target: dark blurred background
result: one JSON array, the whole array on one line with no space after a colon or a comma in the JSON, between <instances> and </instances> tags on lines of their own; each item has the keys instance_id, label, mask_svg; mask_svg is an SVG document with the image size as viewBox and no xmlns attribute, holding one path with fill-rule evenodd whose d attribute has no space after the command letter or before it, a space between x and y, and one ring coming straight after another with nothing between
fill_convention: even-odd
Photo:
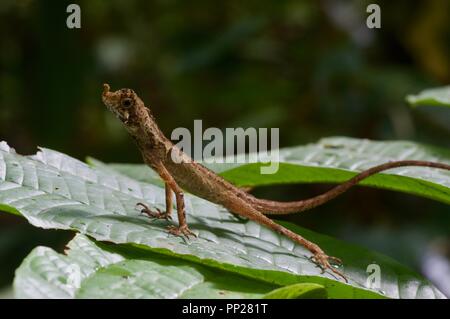
<instances>
[{"instance_id":1,"label":"dark blurred background","mask_svg":"<svg viewBox=\"0 0 450 319\"><path fill-rule=\"evenodd\" d=\"M177 127L193 128L193 119L203 119L203 127L279 127L281 147L315 142L322 137L338 135L385 140L406 139L446 147L450 146L450 112L442 108L410 109L404 101L404 95L450 82L450 0L416 1L376 1L381 6L381 29L367 29L365 22L367 5L375 1L237 1L118 1L73 1L1 0L0 8L0 139L5 140L20 153L31 154L41 145L83 160L88 155L106 162L140 162L140 155L126 132L100 102L101 84L108 81L114 89L129 87L135 89L151 107L163 131L168 134ZM288 219L301 225L387 254L428 276L444 291L450 295L450 273L448 264L450 217L449 206L429 200L382 190L356 188L344 196L308 214ZM33 247L42 244L61 250L72 233L34 229L19 217L0 214L0 287L9 287L14 270ZM285 200L311 196L327 189L329 185L294 185L256 189L256 195ZM81 5L81 29L68 29L66 7L70 2ZM438 269L428 262L437 256L444 266Z\"/></svg>"}]
</instances>

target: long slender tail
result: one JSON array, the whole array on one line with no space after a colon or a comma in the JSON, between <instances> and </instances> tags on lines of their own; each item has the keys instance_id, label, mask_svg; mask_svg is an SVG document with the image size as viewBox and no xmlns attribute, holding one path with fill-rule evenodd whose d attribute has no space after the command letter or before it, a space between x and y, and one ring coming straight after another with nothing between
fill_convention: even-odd
<instances>
[{"instance_id":1,"label":"long slender tail","mask_svg":"<svg viewBox=\"0 0 450 319\"><path fill-rule=\"evenodd\" d=\"M450 165L441 163L413 160L403 160L401 161L390 162L373 167L362 172L345 182L320 195L304 200L289 202L280 202L261 199L254 199L252 205L258 210L268 215L277 215L297 213L319 206L337 197L364 179L382 171L394 168L408 166L419 166L437 168L446 170L450 170Z\"/></svg>"}]
</instances>

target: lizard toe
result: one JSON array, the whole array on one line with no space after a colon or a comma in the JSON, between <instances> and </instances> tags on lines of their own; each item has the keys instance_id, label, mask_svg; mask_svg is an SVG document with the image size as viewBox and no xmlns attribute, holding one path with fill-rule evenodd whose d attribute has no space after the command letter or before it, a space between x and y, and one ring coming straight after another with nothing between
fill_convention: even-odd
<instances>
[{"instance_id":1,"label":"lizard toe","mask_svg":"<svg viewBox=\"0 0 450 319\"><path fill-rule=\"evenodd\" d=\"M186 226L182 226L178 227L172 225L167 227L167 231L171 234L176 236L180 236L182 237L184 236L189 239L189 236L197 237L197 235L193 232Z\"/></svg>"},{"instance_id":2,"label":"lizard toe","mask_svg":"<svg viewBox=\"0 0 450 319\"><path fill-rule=\"evenodd\" d=\"M331 263L336 264L342 265L342 261L338 258L330 256L327 255L321 252L314 254L311 258L311 260L317 264L322 270L322 274L324 271L329 270L333 273L344 279L345 282L348 283L348 280L344 274L340 271L333 267Z\"/></svg>"},{"instance_id":3,"label":"lizard toe","mask_svg":"<svg viewBox=\"0 0 450 319\"><path fill-rule=\"evenodd\" d=\"M160 219L171 220L172 218L170 214L166 212L161 211L159 208L156 208L156 211L151 210L148 206L142 203L137 203L135 207L142 206L142 209L140 210L140 214L145 215L151 219Z\"/></svg>"}]
</instances>

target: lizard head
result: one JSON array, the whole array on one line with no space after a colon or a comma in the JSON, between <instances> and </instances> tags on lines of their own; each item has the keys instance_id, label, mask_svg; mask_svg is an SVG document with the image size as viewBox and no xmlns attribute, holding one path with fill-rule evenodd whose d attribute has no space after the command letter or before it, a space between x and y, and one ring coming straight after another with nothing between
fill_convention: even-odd
<instances>
[{"instance_id":1,"label":"lizard head","mask_svg":"<svg viewBox=\"0 0 450 319\"><path fill-rule=\"evenodd\" d=\"M132 121L136 119L137 115L143 107L143 102L132 89L122 89L112 92L110 90L110 86L107 84L103 84L102 100L109 110L126 125L133 125Z\"/></svg>"}]
</instances>

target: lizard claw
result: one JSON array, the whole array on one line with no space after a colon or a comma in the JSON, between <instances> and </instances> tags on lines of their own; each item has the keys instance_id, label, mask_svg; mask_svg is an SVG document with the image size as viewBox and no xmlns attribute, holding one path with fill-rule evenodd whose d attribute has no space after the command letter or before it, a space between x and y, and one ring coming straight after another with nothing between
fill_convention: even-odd
<instances>
[{"instance_id":1,"label":"lizard claw","mask_svg":"<svg viewBox=\"0 0 450 319\"><path fill-rule=\"evenodd\" d=\"M138 206L142 206L142 210L141 208L140 213L145 215L151 219L161 219L170 220L172 219L171 215L165 212L162 212L160 209L156 208L156 212L151 210L148 206L140 202L136 204L137 208Z\"/></svg>"},{"instance_id":2,"label":"lizard claw","mask_svg":"<svg viewBox=\"0 0 450 319\"><path fill-rule=\"evenodd\" d=\"M189 240L189 236L191 236L191 235L196 238L197 236L196 234L189 229L187 225L182 226L178 227L174 226L168 226L167 229L168 233L172 234L176 236L186 236Z\"/></svg>"},{"instance_id":3,"label":"lizard claw","mask_svg":"<svg viewBox=\"0 0 450 319\"><path fill-rule=\"evenodd\" d=\"M322 269L322 273L323 273L328 269L335 274L339 276L344 279L345 282L348 283L348 281L346 277L343 273L338 270L334 268L332 264L337 265L342 265L342 261L338 258L330 256L327 255L322 252L318 252L309 258L315 263Z\"/></svg>"}]
</instances>

